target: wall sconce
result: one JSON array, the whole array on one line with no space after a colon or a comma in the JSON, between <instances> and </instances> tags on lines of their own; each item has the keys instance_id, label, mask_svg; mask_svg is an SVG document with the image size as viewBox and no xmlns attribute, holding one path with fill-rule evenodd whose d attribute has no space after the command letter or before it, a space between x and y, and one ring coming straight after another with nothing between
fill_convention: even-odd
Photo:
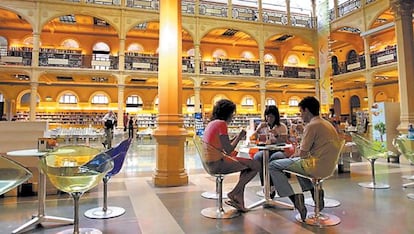
<instances>
[{"instance_id":1,"label":"wall sconce","mask_svg":"<svg viewBox=\"0 0 414 234\"><path fill-rule=\"evenodd\" d=\"M286 105L286 101L282 100L281 103L282 105Z\"/></svg>"},{"instance_id":2,"label":"wall sconce","mask_svg":"<svg viewBox=\"0 0 414 234\"><path fill-rule=\"evenodd\" d=\"M363 97L363 99L366 103L368 101L368 97Z\"/></svg>"},{"instance_id":3,"label":"wall sconce","mask_svg":"<svg viewBox=\"0 0 414 234\"><path fill-rule=\"evenodd\" d=\"M49 102L52 101L52 97L50 96L46 96L45 100Z\"/></svg>"}]
</instances>

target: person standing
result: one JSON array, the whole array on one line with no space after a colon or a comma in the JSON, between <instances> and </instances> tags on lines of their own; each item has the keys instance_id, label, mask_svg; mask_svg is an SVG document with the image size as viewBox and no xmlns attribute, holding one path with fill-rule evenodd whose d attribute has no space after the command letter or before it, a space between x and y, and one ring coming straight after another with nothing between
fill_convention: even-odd
<instances>
[{"instance_id":1,"label":"person standing","mask_svg":"<svg viewBox=\"0 0 414 234\"><path fill-rule=\"evenodd\" d=\"M130 118L128 122L128 136L129 138L133 138L134 125L134 121L133 116L130 116Z\"/></svg>"},{"instance_id":2,"label":"person standing","mask_svg":"<svg viewBox=\"0 0 414 234\"><path fill-rule=\"evenodd\" d=\"M129 118L129 113L124 113L123 117L124 131L125 133L127 130Z\"/></svg>"},{"instance_id":3,"label":"person standing","mask_svg":"<svg viewBox=\"0 0 414 234\"><path fill-rule=\"evenodd\" d=\"M299 212L302 220L306 220L307 210L304 203L304 197L303 193L295 193L292 188L283 170L287 169L302 174L316 176L320 174L325 170L326 166L331 164L332 160L336 160L336 154L340 147L340 138L334 126L327 120L320 117L320 103L315 97L307 96L298 105L301 113L301 117L306 124L304 130L300 147L290 158L280 159L271 161L269 165L269 171L279 196L284 197L289 197L295 207ZM314 190L312 182L308 179L301 177L297 177L302 191L310 191L314 199ZM320 210L324 209L324 193L322 189L319 199Z\"/></svg>"},{"instance_id":4,"label":"person standing","mask_svg":"<svg viewBox=\"0 0 414 234\"><path fill-rule=\"evenodd\" d=\"M228 131L228 125L232 120L237 107L232 101L225 99L220 99L214 106L211 120L206 126L203 137L203 141L222 153L218 154L214 152L207 151L206 154L211 156L211 161L208 162L209 168L213 173L222 173L226 174L236 172L240 172L240 176L238 182L231 192L227 193L230 200L225 203L233 207L242 212L248 211L244 205L244 192L246 184L253 179L260 169L260 164L256 161L243 158L237 158L229 156L225 156L231 154L241 139L243 139L246 135L246 131L242 129L239 134L232 139L229 138Z\"/></svg>"},{"instance_id":5,"label":"person standing","mask_svg":"<svg viewBox=\"0 0 414 234\"><path fill-rule=\"evenodd\" d=\"M103 146L108 149L112 148L113 131L115 124L116 126L117 119L115 115L112 110L108 110L110 111L102 118L102 120L104 124L105 134L105 139L103 143L102 141Z\"/></svg>"}]
</instances>

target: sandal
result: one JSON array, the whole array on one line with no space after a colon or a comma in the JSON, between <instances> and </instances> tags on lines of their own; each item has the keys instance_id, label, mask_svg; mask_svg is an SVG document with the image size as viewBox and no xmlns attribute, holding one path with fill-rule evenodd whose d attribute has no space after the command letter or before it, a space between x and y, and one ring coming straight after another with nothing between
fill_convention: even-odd
<instances>
[{"instance_id":1,"label":"sandal","mask_svg":"<svg viewBox=\"0 0 414 234\"><path fill-rule=\"evenodd\" d=\"M250 211L249 210L242 206L238 203L232 200L228 200L224 202L226 203L224 204L226 204L235 208L240 212L244 212L243 213Z\"/></svg>"}]
</instances>

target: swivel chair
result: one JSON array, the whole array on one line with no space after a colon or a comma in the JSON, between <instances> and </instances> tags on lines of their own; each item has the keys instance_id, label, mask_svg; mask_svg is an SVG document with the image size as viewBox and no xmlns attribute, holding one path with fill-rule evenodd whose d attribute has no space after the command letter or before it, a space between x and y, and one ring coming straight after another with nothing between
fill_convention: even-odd
<instances>
[{"instance_id":1,"label":"swivel chair","mask_svg":"<svg viewBox=\"0 0 414 234\"><path fill-rule=\"evenodd\" d=\"M98 219L105 219L117 217L122 215L125 213L125 209L121 207L117 207L113 206L108 207L107 202L107 185L110 178L115 175L119 173L122 167L130 145L133 138L128 138L120 143L116 146L105 152L107 154L114 160L114 168L106 174L103 178L103 187L104 185L103 194L104 192L103 199L103 206L101 207L94 208L87 210L84 214L87 218Z\"/></svg>"},{"instance_id":2,"label":"swivel chair","mask_svg":"<svg viewBox=\"0 0 414 234\"><path fill-rule=\"evenodd\" d=\"M377 159L382 158L387 158L387 154L386 150L381 147L376 145L371 141L359 135L351 132L352 140L355 143L358 150L361 156L370 162L372 179L372 182L364 182L358 183L358 185L365 188L376 189L387 189L391 187L387 184L383 183L378 183L376 182L375 173L375 163Z\"/></svg>"},{"instance_id":3,"label":"swivel chair","mask_svg":"<svg viewBox=\"0 0 414 234\"><path fill-rule=\"evenodd\" d=\"M206 217L216 219L227 219L236 217L241 214L235 209L230 209L226 210L223 208L223 204L222 185L224 177L224 174L220 173L216 173L210 170L207 159L209 154L215 154L220 156L227 157L221 152L214 147L205 142L198 136L194 136L194 142L204 168L207 173L212 176L216 177L216 192L217 194L216 207L212 207L206 208L201 211L201 214Z\"/></svg>"},{"instance_id":4,"label":"swivel chair","mask_svg":"<svg viewBox=\"0 0 414 234\"><path fill-rule=\"evenodd\" d=\"M9 191L23 183L32 177L32 173L27 169L19 164L5 157L0 156L0 195L4 194Z\"/></svg>"},{"instance_id":5,"label":"swivel chair","mask_svg":"<svg viewBox=\"0 0 414 234\"><path fill-rule=\"evenodd\" d=\"M332 151L336 151L329 165L325 167L325 169L322 174L313 175L303 174L288 170L282 170L284 171L301 177L310 179L313 185L314 189L315 204L314 208L314 212L309 212L305 221L305 223L311 225L320 227L333 226L338 224L341 222L340 218L332 214L325 213L320 211L320 207L319 200L320 194L319 194L322 189L322 185L324 180L332 176L335 170L343 147L345 143L345 139L340 141L333 141L331 145ZM301 222L303 221L299 213L295 219ZM313 162L312 157L306 160Z\"/></svg>"},{"instance_id":6,"label":"swivel chair","mask_svg":"<svg viewBox=\"0 0 414 234\"><path fill-rule=\"evenodd\" d=\"M393 141L393 144L404 157L412 164L414 164L414 140L412 140L408 139L406 135L399 135L401 136L397 136ZM410 182L408 183L404 183L403 186L405 188L410 187L414 185L414 182ZM403 176L404 179L407 179L414 180L414 175L410 175L412 176ZM411 193L407 194L407 198L414 199L414 193Z\"/></svg>"},{"instance_id":7,"label":"swivel chair","mask_svg":"<svg viewBox=\"0 0 414 234\"><path fill-rule=\"evenodd\" d=\"M81 145L71 145L58 148L58 151L52 152L41 158L40 163L41 169L48 177L51 183L59 190L70 194L74 201L74 225L73 229L68 229L58 233L61 234L65 234L74 233L78 234L82 233L95 234L103 234L100 230L92 228L79 228L79 200L83 193L96 186L106 173L113 168L113 159L105 153L102 153L97 149Z\"/></svg>"}]
</instances>

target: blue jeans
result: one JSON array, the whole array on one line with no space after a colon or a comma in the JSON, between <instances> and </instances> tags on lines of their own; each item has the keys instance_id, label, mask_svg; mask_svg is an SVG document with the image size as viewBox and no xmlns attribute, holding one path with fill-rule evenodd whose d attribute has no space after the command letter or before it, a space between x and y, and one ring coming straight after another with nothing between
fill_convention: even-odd
<instances>
[{"instance_id":1,"label":"blue jeans","mask_svg":"<svg viewBox=\"0 0 414 234\"><path fill-rule=\"evenodd\" d=\"M290 196L295 194L291 185L290 184L286 175L283 171L285 169L302 174L306 175L307 174L304 170L301 164L301 158L296 157L294 158L286 158L282 159L274 160L269 163L269 172L272 179L274 183L279 196L283 197ZM298 181L301 187L302 191L307 191L313 189L313 185L310 179L297 176Z\"/></svg>"}]
</instances>

